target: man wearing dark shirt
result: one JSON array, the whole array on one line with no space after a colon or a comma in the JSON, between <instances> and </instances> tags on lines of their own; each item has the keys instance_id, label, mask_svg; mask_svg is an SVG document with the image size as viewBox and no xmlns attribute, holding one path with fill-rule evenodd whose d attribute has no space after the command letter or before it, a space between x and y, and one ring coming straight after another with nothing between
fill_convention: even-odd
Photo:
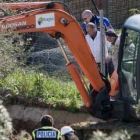
<instances>
[{"instance_id":1,"label":"man wearing dark shirt","mask_svg":"<svg viewBox=\"0 0 140 140\"><path fill-rule=\"evenodd\" d=\"M82 14L82 18L84 21L81 26L82 26L83 31L86 31L86 24L90 22L94 23L97 29L100 30L100 17L95 15L89 10L85 10ZM110 22L107 18L103 17L103 25L104 25L106 30L110 29L114 29L113 28Z\"/></svg>"}]
</instances>

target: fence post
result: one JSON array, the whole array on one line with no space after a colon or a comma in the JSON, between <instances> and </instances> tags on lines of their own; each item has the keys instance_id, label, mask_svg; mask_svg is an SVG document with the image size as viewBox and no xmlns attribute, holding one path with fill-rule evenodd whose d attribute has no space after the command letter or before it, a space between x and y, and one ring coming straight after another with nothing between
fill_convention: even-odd
<instances>
[{"instance_id":1,"label":"fence post","mask_svg":"<svg viewBox=\"0 0 140 140\"><path fill-rule=\"evenodd\" d=\"M100 12L100 41L101 55L101 72L104 76L105 74L105 28L103 24L103 10L98 11Z\"/></svg>"}]
</instances>

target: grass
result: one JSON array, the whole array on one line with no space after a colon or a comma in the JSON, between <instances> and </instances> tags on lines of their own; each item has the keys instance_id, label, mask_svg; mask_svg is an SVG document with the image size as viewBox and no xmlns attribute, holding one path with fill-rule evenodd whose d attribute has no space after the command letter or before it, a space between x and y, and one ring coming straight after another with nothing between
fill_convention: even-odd
<instances>
[{"instance_id":1,"label":"grass","mask_svg":"<svg viewBox=\"0 0 140 140\"><path fill-rule=\"evenodd\" d=\"M74 83L68 79L69 80L63 79L65 80L59 79L58 78L58 77L49 76L49 75L42 73L38 73L34 71L27 71L19 69L6 77L2 79L0 79L0 82L5 91L5 89L7 89L12 91L12 94L9 96L14 96L21 95L31 99L36 98L42 101L42 102L53 103L55 104L56 108L58 108L63 105L69 109L71 111L73 111L79 108L81 105L82 104L80 96L76 87Z\"/></svg>"}]
</instances>

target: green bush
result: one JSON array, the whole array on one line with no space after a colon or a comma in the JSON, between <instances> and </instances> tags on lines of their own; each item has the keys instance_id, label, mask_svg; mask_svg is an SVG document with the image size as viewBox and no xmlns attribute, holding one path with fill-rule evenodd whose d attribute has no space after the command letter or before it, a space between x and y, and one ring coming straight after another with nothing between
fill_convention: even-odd
<instances>
[{"instance_id":1,"label":"green bush","mask_svg":"<svg viewBox=\"0 0 140 140\"><path fill-rule=\"evenodd\" d=\"M6 77L2 79L0 79L0 83L1 83L4 89L7 89L12 91L13 92L11 96L21 95L32 99L36 98L43 101L43 102L52 103L58 108L63 105L69 109L69 110L73 111L81 106L81 99L79 94L75 85L72 81L62 81L55 77L51 77L47 75L42 73L38 73L33 71L27 71L19 69L19 70L16 71L10 74Z\"/></svg>"},{"instance_id":2,"label":"green bush","mask_svg":"<svg viewBox=\"0 0 140 140\"><path fill-rule=\"evenodd\" d=\"M140 14L140 10L139 10L135 8L131 9L129 11L130 16L137 14Z\"/></svg>"}]
</instances>

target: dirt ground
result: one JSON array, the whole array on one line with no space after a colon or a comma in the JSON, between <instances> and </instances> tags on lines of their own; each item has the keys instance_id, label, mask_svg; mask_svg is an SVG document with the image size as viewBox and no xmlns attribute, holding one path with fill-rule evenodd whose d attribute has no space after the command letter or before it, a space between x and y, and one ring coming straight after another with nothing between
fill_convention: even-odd
<instances>
[{"instance_id":1,"label":"dirt ground","mask_svg":"<svg viewBox=\"0 0 140 140\"><path fill-rule=\"evenodd\" d=\"M6 104L6 107L13 121L13 126L15 130L15 131L17 135L20 131L24 130L30 133L30 135L32 131L37 128L40 127L40 120L41 116L45 114L49 114L52 115L55 121L55 127L59 129L63 126L66 125L71 125L77 135L79 136L80 140L87 140L94 131L100 130L108 134L114 131L122 130L126 130L129 132L127 133L133 134L132 139L133 140L140 140L140 133L139 135L140 129L140 122L124 122L117 120L104 121L96 118L93 118L89 113L80 111L76 113L69 112L65 110L56 110L49 108L36 106L33 107L25 105L10 104Z\"/></svg>"}]
</instances>

